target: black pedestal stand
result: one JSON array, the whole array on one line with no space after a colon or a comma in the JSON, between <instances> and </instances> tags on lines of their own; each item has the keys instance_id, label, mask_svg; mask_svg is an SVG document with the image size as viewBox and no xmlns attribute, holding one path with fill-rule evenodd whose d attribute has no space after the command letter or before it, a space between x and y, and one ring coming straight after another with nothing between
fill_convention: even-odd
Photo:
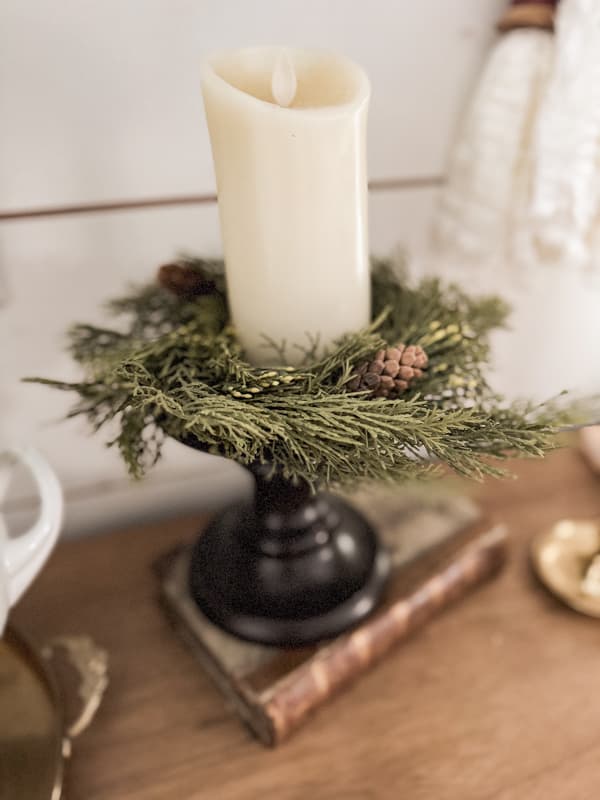
<instances>
[{"instance_id":1,"label":"black pedestal stand","mask_svg":"<svg viewBox=\"0 0 600 800\"><path fill-rule=\"evenodd\" d=\"M268 467L261 466L252 469L256 484L254 503L234 505L217 517L200 537L193 550L190 574L191 593L202 612L216 625L242 639L275 646L300 646L335 636L359 623L375 608L384 590L390 569L389 556L364 518L339 498L324 494L312 494L306 483L294 484L278 476L267 479Z\"/></svg>"}]
</instances>

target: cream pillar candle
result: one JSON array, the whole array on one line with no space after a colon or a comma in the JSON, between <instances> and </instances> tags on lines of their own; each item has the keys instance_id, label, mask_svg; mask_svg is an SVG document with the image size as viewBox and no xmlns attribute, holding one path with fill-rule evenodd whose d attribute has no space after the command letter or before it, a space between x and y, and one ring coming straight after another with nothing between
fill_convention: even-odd
<instances>
[{"instance_id":1,"label":"cream pillar candle","mask_svg":"<svg viewBox=\"0 0 600 800\"><path fill-rule=\"evenodd\" d=\"M214 57L204 70L202 86L216 172L226 274L233 321L250 361L263 366L281 361L265 337L278 344L285 342L286 363L295 364L302 359L302 351L293 345L309 346L311 338L318 337L320 351L342 334L364 327L369 322L370 294L367 223L366 126L370 86L364 71L350 61L327 53L276 48L253 48Z\"/></svg>"}]
</instances>

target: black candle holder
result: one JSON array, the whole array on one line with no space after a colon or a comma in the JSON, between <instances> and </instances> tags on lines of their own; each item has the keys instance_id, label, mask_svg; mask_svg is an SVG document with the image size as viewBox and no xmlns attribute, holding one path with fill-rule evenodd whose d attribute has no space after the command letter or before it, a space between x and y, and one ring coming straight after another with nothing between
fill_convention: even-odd
<instances>
[{"instance_id":1,"label":"black candle holder","mask_svg":"<svg viewBox=\"0 0 600 800\"><path fill-rule=\"evenodd\" d=\"M203 613L217 626L240 638L267 645L296 647L333 637L359 623L373 611L382 597L390 570L389 555L366 520L343 499L324 493L313 493L306 482L292 482L273 472L269 465L257 465L250 468L255 480L255 496L252 502L241 502L227 509L212 521L194 546L191 559L190 584L192 596Z\"/></svg>"},{"instance_id":2,"label":"black candle holder","mask_svg":"<svg viewBox=\"0 0 600 800\"><path fill-rule=\"evenodd\" d=\"M165 437L245 463L250 452L260 464L250 467L256 482L255 502L235 505L213 520L194 548L189 581L193 599L211 621L238 637L271 645L297 646L332 637L362 621L374 608L383 594L390 569L389 558L367 521L340 498L313 492L304 480L347 485L361 479L400 483L428 470L427 452L461 474L480 476L491 471L487 458L507 451L535 456L553 447L557 407L507 405L488 391L484 375L490 331L503 319L504 307L499 300L476 301L454 288L446 291L434 280L413 288L398 279L390 263L376 264L372 277L372 324L339 339L321 359L309 351L298 369L289 366L255 367L247 362L231 322L224 274L214 263L194 258L161 267L156 282L133 290L110 305L123 324L113 329L85 324L74 326L70 333L71 352L88 377L75 383L39 378L30 379L79 395L71 416L84 414L96 430L111 422L120 430L115 441L132 475L139 477L157 460ZM281 466L281 473L273 473L269 460Z\"/></svg>"}]
</instances>

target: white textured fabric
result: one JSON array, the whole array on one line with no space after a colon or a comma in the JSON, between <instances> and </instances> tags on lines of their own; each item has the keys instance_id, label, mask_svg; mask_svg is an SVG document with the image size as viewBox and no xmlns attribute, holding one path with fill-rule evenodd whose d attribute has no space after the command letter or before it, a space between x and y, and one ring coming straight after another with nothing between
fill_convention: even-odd
<instances>
[{"instance_id":1,"label":"white textured fabric","mask_svg":"<svg viewBox=\"0 0 600 800\"><path fill-rule=\"evenodd\" d=\"M451 157L447 182L434 224L434 245L439 258L445 263L481 267L509 259L512 247L511 232L524 204L531 168L531 143L534 123L542 94L547 82L553 59L553 37L549 32L538 30L515 30L500 37L493 48L463 121Z\"/></svg>"},{"instance_id":2,"label":"white textured fabric","mask_svg":"<svg viewBox=\"0 0 600 800\"><path fill-rule=\"evenodd\" d=\"M537 257L545 263L563 263L571 268L582 265L591 266L600 272L600 0L562 0L558 9L556 24L556 52L554 68L535 128L534 145L536 156L534 166L529 224L525 233L530 236L531 257Z\"/></svg>"},{"instance_id":3,"label":"white textured fabric","mask_svg":"<svg viewBox=\"0 0 600 800\"><path fill-rule=\"evenodd\" d=\"M541 247L536 235L560 232L561 241L573 249L575 221L586 221L591 241L600 240L600 224L590 229L600 188L599 128L600 110L600 75L591 65L600 59L600 41L597 37L600 0L561 0L564 12L559 22L559 62L555 72L555 40L551 33L522 29L503 35L494 46L462 123L451 158L448 178L434 224L434 243L423 271L437 274L448 280L461 282L473 292L495 293L506 299L513 308L508 329L494 333L492 387L510 398L523 396L543 400L567 388L575 396L600 392L600 367L595 366L600 349L600 243L596 245L598 272L573 269L570 262L551 265L550 246ZM562 49L567 29L588 26L590 30L573 35L568 71ZM588 19L583 7L593 7L593 18ZM574 76L581 71L580 85Z\"/></svg>"}]
</instances>

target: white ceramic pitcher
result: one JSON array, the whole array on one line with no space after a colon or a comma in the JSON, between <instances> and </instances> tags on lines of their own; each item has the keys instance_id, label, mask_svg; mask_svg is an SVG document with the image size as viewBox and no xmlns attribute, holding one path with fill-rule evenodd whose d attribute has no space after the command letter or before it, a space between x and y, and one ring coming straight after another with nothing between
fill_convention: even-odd
<instances>
[{"instance_id":1,"label":"white ceramic pitcher","mask_svg":"<svg viewBox=\"0 0 600 800\"><path fill-rule=\"evenodd\" d=\"M11 472L20 462L30 471L40 495L41 506L38 519L30 529L15 537L9 537L0 513L0 636L4 628L9 610L18 600L36 576L48 557L57 539L62 522L63 502L61 487L54 472L43 457L31 447L0 448L0 503L9 481Z\"/></svg>"}]
</instances>

